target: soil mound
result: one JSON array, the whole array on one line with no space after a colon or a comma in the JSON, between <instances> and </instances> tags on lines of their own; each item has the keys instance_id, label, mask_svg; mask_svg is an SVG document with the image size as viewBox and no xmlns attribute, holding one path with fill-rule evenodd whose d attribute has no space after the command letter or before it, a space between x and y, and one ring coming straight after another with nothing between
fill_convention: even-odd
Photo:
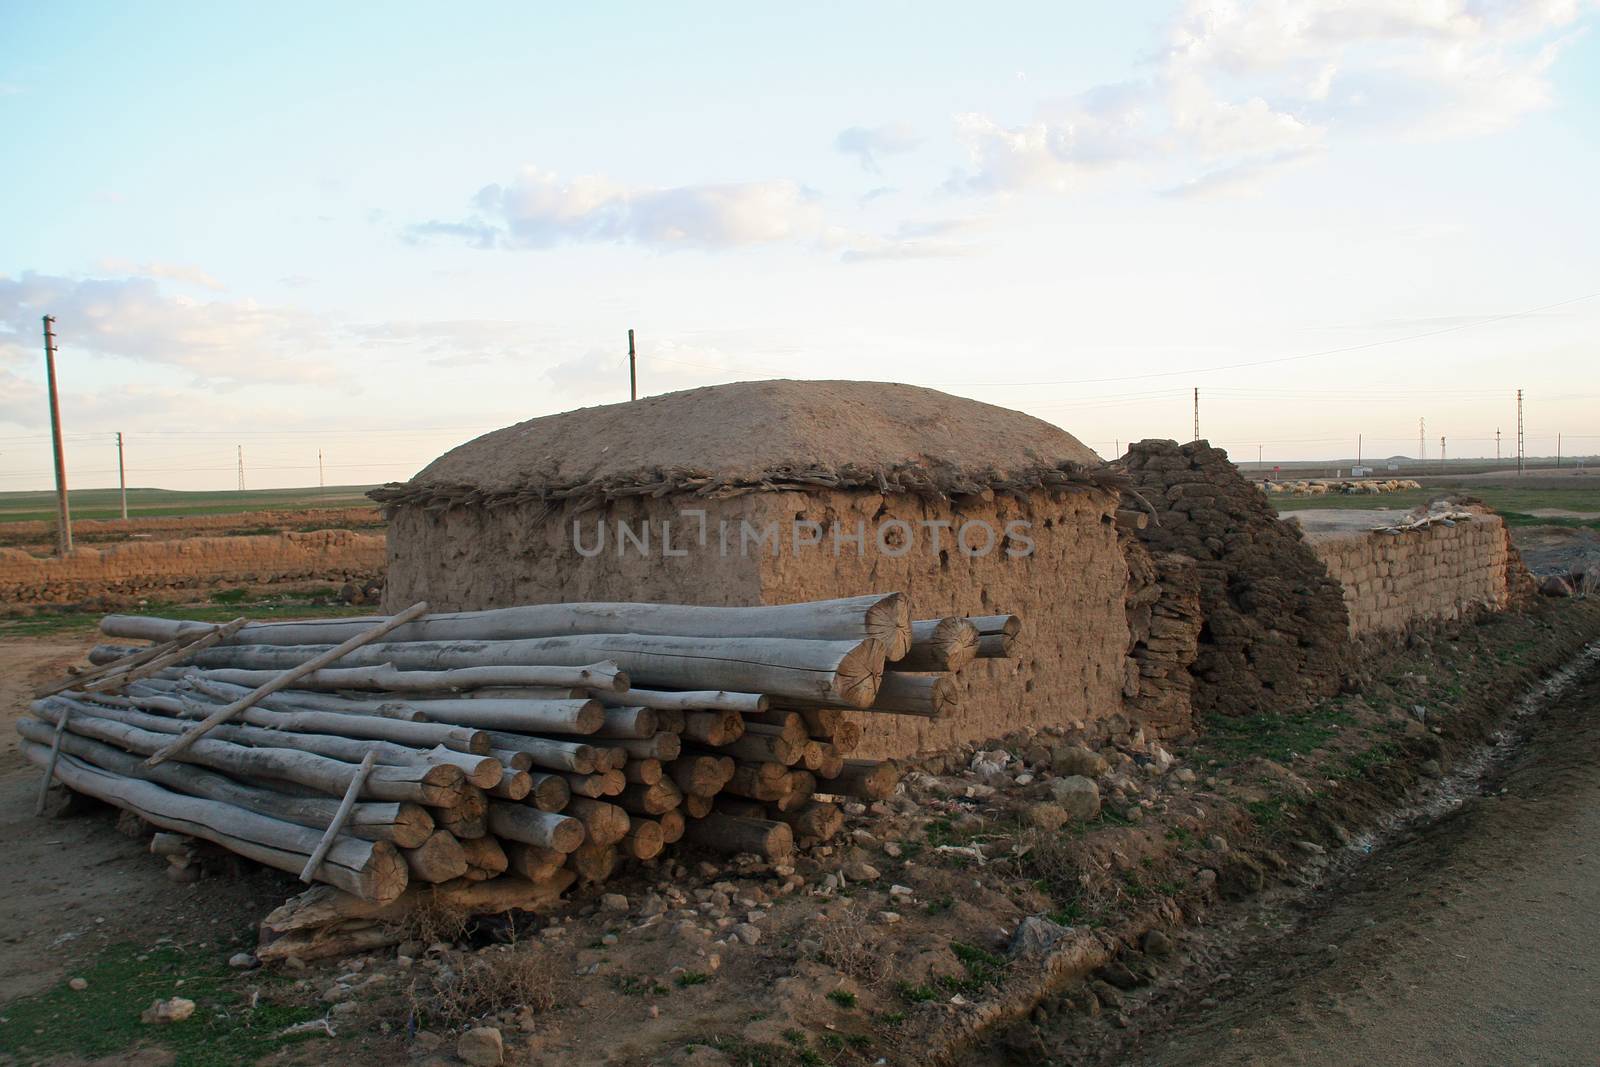
<instances>
[{"instance_id":1,"label":"soil mound","mask_svg":"<svg viewBox=\"0 0 1600 1067\"><path fill-rule=\"evenodd\" d=\"M597 503L613 497L684 492L713 496L796 487L866 488L931 495L958 495L1105 479L1098 457L1064 430L1019 412L901 383L774 380L719 385L537 418L487 434L446 453L408 483L387 486L369 495L389 505L439 505L577 499Z\"/></svg>"}]
</instances>

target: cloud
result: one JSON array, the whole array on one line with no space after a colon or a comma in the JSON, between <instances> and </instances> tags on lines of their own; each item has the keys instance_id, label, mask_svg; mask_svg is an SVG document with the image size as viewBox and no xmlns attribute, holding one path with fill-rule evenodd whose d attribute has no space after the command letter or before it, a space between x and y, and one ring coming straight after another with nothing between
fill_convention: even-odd
<instances>
[{"instance_id":1,"label":"cloud","mask_svg":"<svg viewBox=\"0 0 1600 1067\"><path fill-rule=\"evenodd\" d=\"M1204 198L1244 194L1256 191L1268 179L1287 169L1309 162L1321 154L1316 148L1297 148L1242 159L1203 173L1161 191L1164 195L1177 198Z\"/></svg>"},{"instance_id":2,"label":"cloud","mask_svg":"<svg viewBox=\"0 0 1600 1067\"><path fill-rule=\"evenodd\" d=\"M8 423L30 428L42 425L47 421L44 389L36 382L0 368L0 424Z\"/></svg>"},{"instance_id":3,"label":"cloud","mask_svg":"<svg viewBox=\"0 0 1600 1067\"><path fill-rule=\"evenodd\" d=\"M210 274L196 267L179 264L152 262L137 265L126 260L106 258L96 265L98 270L107 273L176 281L218 292L226 292L227 286Z\"/></svg>"},{"instance_id":4,"label":"cloud","mask_svg":"<svg viewBox=\"0 0 1600 1067\"><path fill-rule=\"evenodd\" d=\"M532 166L524 168L511 183L486 185L472 200L478 214L461 221L432 221L408 227L405 235L413 240L441 237L461 239L477 248L541 248L580 243L630 244L661 249L718 249L744 247L815 238L823 223L816 195L790 180L773 180L660 188L623 185L598 176L567 179Z\"/></svg>"},{"instance_id":5,"label":"cloud","mask_svg":"<svg viewBox=\"0 0 1600 1067\"><path fill-rule=\"evenodd\" d=\"M27 272L18 278L0 276L0 349L26 345L38 334L42 314L55 315L62 353L78 350L144 362L176 366L213 385L244 382L324 382L335 376L327 359L307 358L328 346L328 326L318 317L298 309L261 306L252 301L201 301L166 294L151 278L75 279Z\"/></svg>"},{"instance_id":6,"label":"cloud","mask_svg":"<svg viewBox=\"0 0 1600 1067\"><path fill-rule=\"evenodd\" d=\"M900 122L871 128L861 127L851 127L840 132L835 139L835 147L839 152L856 157L865 171L880 173L879 157L884 156L909 153L921 145L922 139L907 125Z\"/></svg>"},{"instance_id":7,"label":"cloud","mask_svg":"<svg viewBox=\"0 0 1600 1067\"><path fill-rule=\"evenodd\" d=\"M960 235L971 233L986 224L987 220L972 218L947 218L904 222L886 235L851 234L845 239L840 258L844 263L860 263L891 260L907 260L962 257L978 251L975 244L953 239Z\"/></svg>"},{"instance_id":8,"label":"cloud","mask_svg":"<svg viewBox=\"0 0 1600 1067\"><path fill-rule=\"evenodd\" d=\"M1013 125L982 114L957 115L954 126L969 155L969 169L953 176L948 188L982 194L1032 188L1062 190L1114 169L1177 172L1184 176L1167 191L1183 195L1254 186L1264 176L1309 159L1341 138L1363 135L1428 138L1480 135L1503 128L1551 102L1550 71L1586 6L1575 0L1438 0L1422 4L1397 4L1387 0L1189 0L1169 23L1145 79L1100 87L1066 100L1042 103L1031 121Z\"/></svg>"},{"instance_id":9,"label":"cloud","mask_svg":"<svg viewBox=\"0 0 1600 1067\"><path fill-rule=\"evenodd\" d=\"M352 325L347 330L355 342L369 349L399 348L425 356L430 366L459 367L487 365L510 359L522 366L537 360L553 344L553 336L548 330L527 322L492 320L458 320L406 321L402 320Z\"/></svg>"}]
</instances>

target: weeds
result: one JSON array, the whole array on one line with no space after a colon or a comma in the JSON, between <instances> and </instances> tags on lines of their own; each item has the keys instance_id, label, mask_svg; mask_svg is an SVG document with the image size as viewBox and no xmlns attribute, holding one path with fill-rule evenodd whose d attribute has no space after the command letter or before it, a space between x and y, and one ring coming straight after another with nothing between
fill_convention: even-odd
<instances>
[{"instance_id":1,"label":"weeds","mask_svg":"<svg viewBox=\"0 0 1600 1067\"><path fill-rule=\"evenodd\" d=\"M827 916L822 916L819 958L841 972L866 985L876 985L886 977L887 964L880 949L879 935L856 908L836 906Z\"/></svg>"},{"instance_id":2,"label":"weeds","mask_svg":"<svg viewBox=\"0 0 1600 1067\"><path fill-rule=\"evenodd\" d=\"M429 996L419 997L412 985L412 1007L416 1016L452 1029L494 1013L526 1007L540 1013L555 1006L555 970L548 956L540 949L505 945L493 950L476 954L459 973L437 985Z\"/></svg>"}]
</instances>

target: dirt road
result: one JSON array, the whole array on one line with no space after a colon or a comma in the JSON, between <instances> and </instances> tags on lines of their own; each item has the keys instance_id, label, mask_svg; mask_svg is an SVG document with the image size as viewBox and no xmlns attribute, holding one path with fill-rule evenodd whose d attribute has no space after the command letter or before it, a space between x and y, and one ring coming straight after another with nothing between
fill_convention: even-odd
<instances>
[{"instance_id":1,"label":"dirt road","mask_svg":"<svg viewBox=\"0 0 1600 1067\"><path fill-rule=\"evenodd\" d=\"M1593 671L1531 727L1526 742L1455 812L1374 854L1335 894L1322 894L1276 944L1232 968L1232 976L1209 990L1208 1009L1181 1012L1181 1029L1149 1034L1124 1052L1124 1061L1157 1064L1594 1064L1600 1061L1600 801L1600 670Z\"/></svg>"}]
</instances>

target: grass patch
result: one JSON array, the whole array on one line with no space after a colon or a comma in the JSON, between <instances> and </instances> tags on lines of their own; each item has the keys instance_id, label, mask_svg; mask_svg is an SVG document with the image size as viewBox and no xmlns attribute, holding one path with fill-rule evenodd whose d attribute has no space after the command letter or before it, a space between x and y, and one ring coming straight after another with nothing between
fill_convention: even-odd
<instances>
[{"instance_id":1,"label":"grass patch","mask_svg":"<svg viewBox=\"0 0 1600 1067\"><path fill-rule=\"evenodd\" d=\"M1341 728L1354 724L1355 718L1336 701L1299 713L1234 716L1210 715L1205 718L1202 747L1225 763L1235 763L1254 758L1263 758L1281 762L1320 748L1337 735Z\"/></svg>"},{"instance_id":2,"label":"grass patch","mask_svg":"<svg viewBox=\"0 0 1600 1067\"><path fill-rule=\"evenodd\" d=\"M939 992L927 984L913 984L902 981L896 985L896 990L901 997L909 1003L927 1003L939 999Z\"/></svg>"},{"instance_id":3,"label":"grass patch","mask_svg":"<svg viewBox=\"0 0 1600 1067\"><path fill-rule=\"evenodd\" d=\"M709 976L705 972L687 971L676 978L675 983L679 988L686 988L706 984L709 980Z\"/></svg>"},{"instance_id":4,"label":"grass patch","mask_svg":"<svg viewBox=\"0 0 1600 1067\"><path fill-rule=\"evenodd\" d=\"M273 596L252 595L242 590L226 590L213 595L211 603L191 604L151 601L139 606L117 609L118 614L181 618L209 622L227 622L241 615L256 620L280 618L332 618L371 615L373 608L345 604L322 594L285 594ZM59 611L40 610L11 614L0 614L0 637L39 637L93 632L105 613L100 611L87 612L68 609Z\"/></svg>"},{"instance_id":5,"label":"grass patch","mask_svg":"<svg viewBox=\"0 0 1600 1067\"><path fill-rule=\"evenodd\" d=\"M44 993L11 1001L0 1012L0 1046L23 1063L61 1056L101 1058L149 1044L171 1050L179 1067L222 1067L253 1062L275 1050L320 1034L281 1036L283 1029L322 1016L322 1006L277 1003L272 994L285 991L292 981L262 971L237 972L218 961L217 950L185 950L171 945L145 951L127 943L108 947L91 966L76 973L88 981L88 989L75 993L64 983ZM143 1025L139 1016L153 1001L179 995L196 1002L196 1012L187 1020L162 1026ZM252 990L262 991L254 1007L249 1004Z\"/></svg>"},{"instance_id":6,"label":"grass patch","mask_svg":"<svg viewBox=\"0 0 1600 1067\"><path fill-rule=\"evenodd\" d=\"M827 994L828 999L840 1006L846 1008L854 1008L858 1002L855 994L849 991L841 989L835 989Z\"/></svg>"}]
</instances>

